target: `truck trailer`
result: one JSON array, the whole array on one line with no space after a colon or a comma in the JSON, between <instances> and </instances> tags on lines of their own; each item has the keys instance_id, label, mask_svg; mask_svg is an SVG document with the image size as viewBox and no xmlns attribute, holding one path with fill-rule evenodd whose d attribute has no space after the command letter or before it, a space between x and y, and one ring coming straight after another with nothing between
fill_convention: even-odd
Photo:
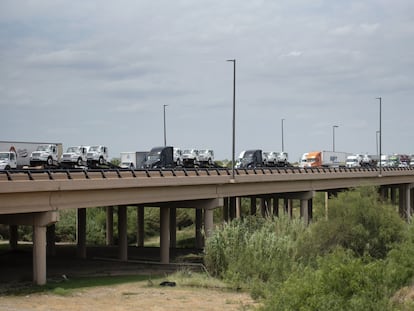
<instances>
[{"instance_id":1,"label":"truck trailer","mask_svg":"<svg viewBox=\"0 0 414 311\"><path fill-rule=\"evenodd\" d=\"M303 167L345 167L347 158L351 153L342 152L326 151L314 151L308 153L306 157L306 161Z\"/></svg>"},{"instance_id":2,"label":"truck trailer","mask_svg":"<svg viewBox=\"0 0 414 311\"><path fill-rule=\"evenodd\" d=\"M147 159L148 151L138 151L136 152L121 152L120 157L120 162L121 160L120 167L123 168L134 169L141 168Z\"/></svg>"},{"instance_id":3,"label":"truck trailer","mask_svg":"<svg viewBox=\"0 0 414 311\"><path fill-rule=\"evenodd\" d=\"M16 157L16 164L8 165L12 168L20 169L25 167L36 166L40 165L45 167L58 166L63 150L62 143L40 142L27 142L5 141L0 141L0 152L10 153L14 153ZM11 156L9 153L9 159Z\"/></svg>"}]
</instances>

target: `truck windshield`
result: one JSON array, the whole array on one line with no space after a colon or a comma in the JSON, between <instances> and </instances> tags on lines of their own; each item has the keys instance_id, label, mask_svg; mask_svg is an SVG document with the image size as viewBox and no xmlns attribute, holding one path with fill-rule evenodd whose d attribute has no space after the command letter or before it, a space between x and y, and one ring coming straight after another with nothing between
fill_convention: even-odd
<instances>
[{"instance_id":1,"label":"truck windshield","mask_svg":"<svg viewBox=\"0 0 414 311\"><path fill-rule=\"evenodd\" d=\"M160 159L160 154L161 152L159 151L157 152L152 152L148 154L147 159L147 160L152 161Z\"/></svg>"},{"instance_id":2,"label":"truck windshield","mask_svg":"<svg viewBox=\"0 0 414 311\"><path fill-rule=\"evenodd\" d=\"M0 153L0 160L5 160L9 158L9 153Z\"/></svg>"},{"instance_id":3,"label":"truck windshield","mask_svg":"<svg viewBox=\"0 0 414 311\"><path fill-rule=\"evenodd\" d=\"M49 146L45 145L42 145L37 147L37 151L48 151L49 150Z\"/></svg>"},{"instance_id":4,"label":"truck windshield","mask_svg":"<svg viewBox=\"0 0 414 311\"><path fill-rule=\"evenodd\" d=\"M99 151L99 146L91 146L89 150L89 151L94 152L95 151Z\"/></svg>"},{"instance_id":5,"label":"truck windshield","mask_svg":"<svg viewBox=\"0 0 414 311\"><path fill-rule=\"evenodd\" d=\"M67 149L67 153L75 153L80 149L77 147L70 147Z\"/></svg>"},{"instance_id":6,"label":"truck windshield","mask_svg":"<svg viewBox=\"0 0 414 311\"><path fill-rule=\"evenodd\" d=\"M249 159L253 158L254 152L245 152L244 156L243 157L243 158L248 159Z\"/></svg>"}]
</instances>

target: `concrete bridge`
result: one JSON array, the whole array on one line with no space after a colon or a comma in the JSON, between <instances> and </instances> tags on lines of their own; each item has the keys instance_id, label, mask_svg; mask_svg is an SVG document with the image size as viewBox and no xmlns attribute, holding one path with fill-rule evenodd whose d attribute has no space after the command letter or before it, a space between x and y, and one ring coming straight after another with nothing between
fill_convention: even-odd
<instances>
[{"instance_id":1,"label":"concrete bridge","mask_svg":"<svg viewBox=\"0 0 414 311\"><path fill-rule=\"evenodd\" d=\"M279 201L283 199L283 210L291 214L291 200L300 200L300 216L308 223L312 217L312 201L315 191L335 191L359 186L372 185L380 187L382 196L395 200L397 189L399 193L399 205L400 215L410 220L413 208L414 168L382 168L381 175L378 169L299 169L295 168L271 169L236 170L234 178L231 171L224 169L164 170L144 171L119 170L25 171L12 171L0 172L0 223L10 225L10 244L12 248L17 246L17 225L33 225L33 279L36 284L46 284L46 254L48 249L52 254L54 247L54 224L59 221L59 211L66 209L77 209L77 249L79 258L86 257L86 208L107 207L107 243L111 244L113 225L113 207L118 206L119 259L124 261L128 260L127 225L127 206L137 206L138 238L138 245L143 247L144 207L160 208L160 253L161 263L168 263L170 259L170 246L175 247L175 235L176 229L175 216L176 208L194 208L196 212L196 247L203 247L202 229L208 237L214 228L213 219L213 211L217 208L223 208L224 221L240 215L240 198L247 197L251 199L251 213L255 213L257 198L260 202L260 210L262 214L279 214Z\"/></svg>"}]
</instances>

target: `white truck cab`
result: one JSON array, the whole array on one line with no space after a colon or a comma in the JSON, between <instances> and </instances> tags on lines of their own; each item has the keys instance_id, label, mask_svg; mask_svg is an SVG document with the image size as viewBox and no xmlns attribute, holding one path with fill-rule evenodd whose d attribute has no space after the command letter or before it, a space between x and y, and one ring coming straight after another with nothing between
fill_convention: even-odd
<instances>
[{"instance_id":1,"label":"white truck cab","mask_svg":"<svg viewBox=\"0 0 414 311\"><path fill-rule=\"evenodd\" d=\"M175 163L176 166L181 166L183 165L182 154L182 150L180 148L174 147L173 150L173 159Z\"/></svg>"},{"instance_id":2,"label":"white truck cab","mask_svg":"<svg viewBox=\"0 0 414 311\"><path fill-rule=\"evenodd\" d=\"M356 168L361 166L361 161L362 163L363 158L361 155L357 154L355 154L347 156L346 161L346 167L351 168Z\"/></svg>"},{"instance_id":3,"label":"white truck cab","mask_svg":"<svg viewBox=\"0 0 414 311\"><path fill-rule=\"evenodd\" d=\"M184 168L185 167L193 167L199 165L199 151L196 149L184 149L182 153L182 159Z\"/></svg>"},{"instance_id":4,"label":"white truck cab","mask_svg":"<svg viewBox=\"0 0 414 311\"><path fill-rule=\"evenodd\" d=\"M4 170L15 169L17 168L17 156L15 152L0 152L0 170Z\"/></svg>"},{"instance_id":5,"label":"white truck cab","mask_svg":"<svg viewBox=\"0 0 414 311\"><path fill-rule=\"evenodd\" d=\"M95 146L90 146L87 153L87 158L88 166L90 166L94 167L98 165L105 165L108 161L108 149L106 146L98 145L93 145Z\"/></svg>"},{"instance_id":6,"label":"white truck cab","mask_svg":"<svg viewBox=\"0 0 414 311\"><path fill-rule=\"evenodd\" d=\"M203 149L199 150L199 157L198 157L200 165L203 166L209 166L207 167L213 166L214 162L214 151L211 149Z\"/></svg>"},{"instance_id":7,"label":"white truck cab","mask_svg":"<svg viewBox=\"0 0 414 311\"><path fill-rule=\"evenodd\" d=\"M39 145L36 150L37 151L32 152L30 158L30 165L33 166L44 165L51 166L56 165L59 161L58 153L58 149L57 145L53 144L48 144L50 145Z\"/></svg>"},{"instance_id":8,"label":"white truck cab","mask_svg":"<svg viewBox=\"0 0 414 311\"><path fill-rule=\"evenodd\" d=\"M65 153L63 153L61 160L61 165L64 166L70 166L72 167L76 165L77 166L83 166L87 164L87 154L89 147L87 146L71 146L73 147L69 147Z\"/></svg>"}]
</instances>

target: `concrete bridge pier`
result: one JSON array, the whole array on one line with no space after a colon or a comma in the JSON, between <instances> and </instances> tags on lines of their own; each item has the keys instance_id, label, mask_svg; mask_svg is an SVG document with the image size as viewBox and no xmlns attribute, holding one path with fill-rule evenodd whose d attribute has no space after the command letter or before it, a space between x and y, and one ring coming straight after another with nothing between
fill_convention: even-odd
<instances>
[{"instance_id":1,"label":"concrete bridge pier","mask_svg":"<svg viewBox=\"0 0 414 311\"><path fill-rule=\"evenodd\" d=\"M137 206L137 247L144 247L145 229L144 221L145 213L144 215L145 211L144 206Z\"/></svg>"},{"instance_id":2,"label":"concrete bridge pier","mask_svg":"<svg viewBox=\"0 0 414 311\"><path fill-rule=\"evenodd\" d=\"M177 228L176 224L177 210L175 207L171 207L173 208L170 208L170 215L169 219L170 223L170 246L171 248L175 248L176 246L176 238Z\"/></svg>"},{"instance_id":3,"label":"concrete bridge pier","mask_svg":"<svg viewBox=\"0 0 414 311\"><path fill-rule=\"evenodd\" d=\"M273 216L278 217L279 215L279 197L276 195L274 195L273 198Z\"/></svg>"},{"instance_id":4,"label":"concrete bridge pier","mask_svg":"<svg viewBox=\"0 0 414 311\"><path fill-rule=\"evenodd\" d=\"M128 249L127 228L127 207L125 206L118 206L118 259L121 261L127 261L128 259Z\"/></svg>"},{"instance_id":5,"label":"concrete bridge pier","mask_svg":"<svg viewBox=\"0 0 414 311\"><path fill-rule=\"evenodd\" d=\"M195 227L195 247L198 248L202 248L204 243L203 238L202 230L203 216L203 210L198 208L196 208L195 212L196 216Z\"/></svg>"},{"instance_id":6,"label":"concrete bridge pier","mask_svg":"<svg viewBox=\"0 0 414 311\"><path fill-rule=\"evenodd\" d=\"M256 215L257 207L257 200L255 196L252 196L250 199L250 215Z\"/></svg>"},{"instance_id":7,"label":"concrete bridge pier","mask_svg":"<svg viewBox=\"0 0 414 311\"><path fill-rule=\"evenodd\" d=\"M55 223L59 220L59 215L57 211L51 211L47 212L24 213L18 214L10 214L0 215L0 223L7 224L12 227L17 227L19 225L33 226L33 282L38 285L42 285L46 284L47 273L46 269L47 243L46 233L47 227Z\"/></svg>"},{"instance_id":8,"label":"concrete bridge pier","mask_svg":"<svg viewBox=\"0 0 414 311\"><path fill-rule=\"evenodd\" d=\"M18 226L16 225L9 225L9 243L10 247L12 250L16 250L18 245Z\"/></svg>"},{"instance_id":9,"label":"concrete bridge pier","mask_svg":"<svg viewBox=\"0 0 414 311\"><path fill-rule=\"evenodd\" d=\"M411 190L414 186L414 184L403 184L399 186L399 213L401 217L408 221L411 221L412 215L412 205Z\"/></svg>"},{"instance_id":10,"label":"concrete bridge pier","mask_svg":"<svg viewBox=\"0 0 414 311\"><path fill-rule=\"evenodd\" d=\"M77 211L77 256L80 258L86 258L87 254L86 249L86 208L78 208Z\"/></svg>"},{"instance_id":11,"label":"concrete bridge pier","mask_svg":"<svg viewBox=\"0 0 414 311\"><path fill-rule=\"evenodd\" d=\"M106 209L106 245L109 246L113 245L114 244L113 233L113 208L112 206L108 206Z\"/></svg>"}]
</instances>

